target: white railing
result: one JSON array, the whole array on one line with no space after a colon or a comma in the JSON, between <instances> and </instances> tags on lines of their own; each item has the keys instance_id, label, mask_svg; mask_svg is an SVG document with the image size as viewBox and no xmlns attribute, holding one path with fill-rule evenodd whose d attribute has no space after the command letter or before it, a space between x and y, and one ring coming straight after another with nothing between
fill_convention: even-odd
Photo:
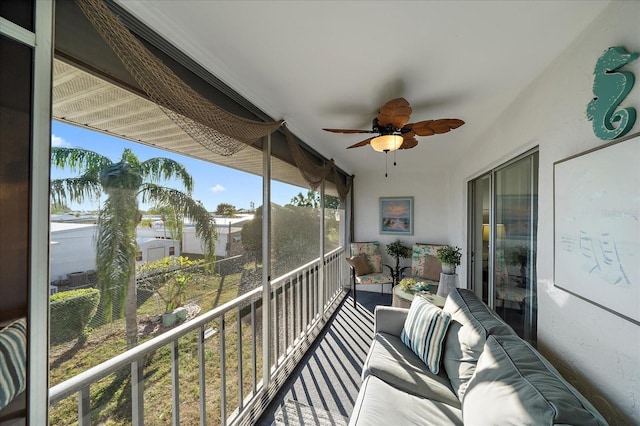
<instances>
[{"instance_id":1,"label":"white railing","mask_svg":"<svg viewBox=\"0 0 640 426\"><path fill-rule=\"evenodd\" d=\"M146 372L150 377L145 377L145 362L159 352L170 350L170 365L171 384L166 396L172 399L171 422L175 425L181 424L181 409L187 404L198 404L199 424L250 424L257 419L344 296L343 285L348 276L344 259L344 249L340 247L324 255L324 269L319 258L271 282L271 296L272 322L269 326L271 347L270 382L268 388L263 387L262 374L262 317L258 313L263 305L263 288L258 288L162 334L51 388L49 394L51 406L77 394L77 421L79 425L91 425L91 410L104 408L91 406L91 385L111 375L126 375L130 367L131 421L132 425L144 425L146 416L149 423L154 423L152 417L158 414L150 401L145 405L145 380L150 380L154 373ZM181 392L181 386L194 386L184 374L198 381L198 396L187 397L195 392ZM196 341L197 350L181 348L179 343L190 338ZM192 368L180 370L181 361ZM148 363L156 371L158 366Z\"/></svg>"}]
</instances>

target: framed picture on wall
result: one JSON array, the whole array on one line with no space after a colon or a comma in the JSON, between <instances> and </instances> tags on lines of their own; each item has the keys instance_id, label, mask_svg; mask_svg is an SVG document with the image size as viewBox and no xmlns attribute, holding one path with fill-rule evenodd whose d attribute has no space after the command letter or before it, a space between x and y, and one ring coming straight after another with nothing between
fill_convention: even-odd
<instances>
[{"instance_id":1,"label":"framed picture on wall","mask_svg":"<svg viewBox=\"0 0 640 426\"><path fill-rule=\"evenodd\" d=\"M413 197L380 197L380 234L396 234L413 235Z\"/></svg>"}]
</instances>

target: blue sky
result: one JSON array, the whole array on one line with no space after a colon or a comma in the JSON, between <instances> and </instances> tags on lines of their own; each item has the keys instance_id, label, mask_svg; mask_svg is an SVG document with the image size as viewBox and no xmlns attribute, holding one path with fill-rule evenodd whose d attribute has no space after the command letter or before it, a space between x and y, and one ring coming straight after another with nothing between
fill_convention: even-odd
<instances>
[{"instance_id":1,"label":"blue sky","mask_svg":"<svg viewBox=\"0 0 640 426\"><path fill-rule=\"evenodd\" d=\"M240 208L249 209L252 201L256 208L262 204L262 178L258 176L184 156L128 141L59 122L52 121L52 145L87 149L97 152L117 162L125 148L131 149L141 161L156 157L164 157L173 159L184 165L194 179L194 185L193 198L202 202L209 211L214 211L219 203L228 203ZM306 195L308 189L273 181L272 186L272 201L280 205L285 205L296 195L301 192ZM51 167L51 179L55 179L78 176L73 173L67 170ZM68 203L69 207L75 210L98 210L98 202L80 204ZM178 187L167 182L166 186ZM141 206L143 210L150 206Z\"/></svg>"}]
</instances>

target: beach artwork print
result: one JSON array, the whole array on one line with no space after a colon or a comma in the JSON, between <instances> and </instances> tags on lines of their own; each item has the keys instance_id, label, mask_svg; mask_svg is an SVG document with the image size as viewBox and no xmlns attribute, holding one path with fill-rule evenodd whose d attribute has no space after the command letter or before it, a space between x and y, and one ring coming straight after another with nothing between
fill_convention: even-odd
<instances>
[{"instance_id":1,"label":"beach artwork print","mask_svg":"<svg viewBox=\"0 0 640 426\"><path fill-rule=\"evenodd\" d=\"M380 197L380 234L398 234L413 235L413 197Z\"/></svg>"}]
</instances>

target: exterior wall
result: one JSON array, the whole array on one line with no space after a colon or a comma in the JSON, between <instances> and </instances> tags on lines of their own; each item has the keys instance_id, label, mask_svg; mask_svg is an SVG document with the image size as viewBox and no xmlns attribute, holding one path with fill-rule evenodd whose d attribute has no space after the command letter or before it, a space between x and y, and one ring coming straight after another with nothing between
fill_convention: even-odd
<instances>
[{"instance_id":1,"label":"exterior wall","mask_svg":"<svg viewBox=\"0 0 640 426\"><path fill-rule=\"evenodd\" d=\"M142 254L142 260L136 262L139 264L147 262L151 262L171 256L170 249L172 246L174 250L173 256L180 256L180 248L178 240L173 240L156 238L140 239L139 237L138 242L139 250Z\"/></svg>"},{"instance_id":2,"label":"exterior wall","mask_svg":"<svg viewBox=\"0 0 640 426\"><path fill-rule=\"evenodd\" d=\"M50 281L54 281L67 278L67 275L73 272L82 272L96 269L96 248L95 243L96 225L80 225L62 224L66 229L58 231L51 231L50 262ZM52 228L59 224L51 224Z\"/></svg>"},{"instance_id":3,"label":"exterior wall","mask_svg":"<svg viewBox=\"0 0 640 426\"><path fill-rule=\"evenodd\" d=\"M553 279L554 260L553 255L553 163L606 143L593 135L591 122L586 119L586 105L592 99L593 69L599 56L609 47L621 45L634 52L640 52L640 30L638 26L640 2L612 2L596 20L533 82L519 96L486 133L478 137L475 146L460 161L460 166L450 175L452 188L449 202L449 236L462 247L466 247L467 182L472 178L535 146L539 146L539 186L537 259L538 313L538 343L540 351L549 358L567 379L590 399L612 424L640 424L638 405L640 392L640 327L634 324L556 288ZM625 100L625 105L640 109L640 84L636 82L635 87ZM640 78L640 60L624 68ZM640 132L640 125L637 121L630 134Z\"/></svg>"},{"instance_id":4,"label":"exterior wall","mask_svg":"<svg viewBox=\"0 0 640 426\"><path fill-rule=\"evenodd\" d=\"M571 45L534 80L484 133L479 135L471 149L461 153L456 167L447 173L430 173L401 174L392 169L388 180L378 170L367 176L359 175L355 181L355 240L379 240L385 244L396 237L378 235L378 196L415 196L415 236L400 238L404 241L439 242L454 244L463 247L462 266L459 271L461 287L466 284L467 226L467 182L475 177L534 147L539 146L539 178L537 263L538 309L538 349L553 362L560 372L594 404L612 424L640 424L640 368L640 327L634 324L556 288L553 279L553 163L603 144L593 133L591 123L586 117L586 105L592 99L593 69L598 58L608 47L620 45L633 52L640 52L640 2L611 2ZM636 84L624 103L640 111L640 59L624 68L636 75ZM640 132L639 119L629 134Z\"/></svg>"},{"instance_id":5,"label":"exterior wall","mask_svg":"<svg viewBox=\"0 0 640 426\"><path fill-rule=\"evenodd\" d=\"M395 266L395 259L386 254L384 247L399 238L404 244L410 246L414 243L455 243L449 239L447 229L447 209L448 179L446 170L432 170L428 173L422 172L409 172L401 171L401 156L398 160L399 165L389 170L389 178L384 178L384 165L378 169L372 168L371 174L355 176L354 185L354 200L356 217L354 223L354 241L380 241L384 264ZM379 198L389 196L414 196L414 235L381 235L379 231L379 220L380 215ZM401 259L401 265L406 266L410 265L412 259Z\"/></svg>"}]
</instances>

